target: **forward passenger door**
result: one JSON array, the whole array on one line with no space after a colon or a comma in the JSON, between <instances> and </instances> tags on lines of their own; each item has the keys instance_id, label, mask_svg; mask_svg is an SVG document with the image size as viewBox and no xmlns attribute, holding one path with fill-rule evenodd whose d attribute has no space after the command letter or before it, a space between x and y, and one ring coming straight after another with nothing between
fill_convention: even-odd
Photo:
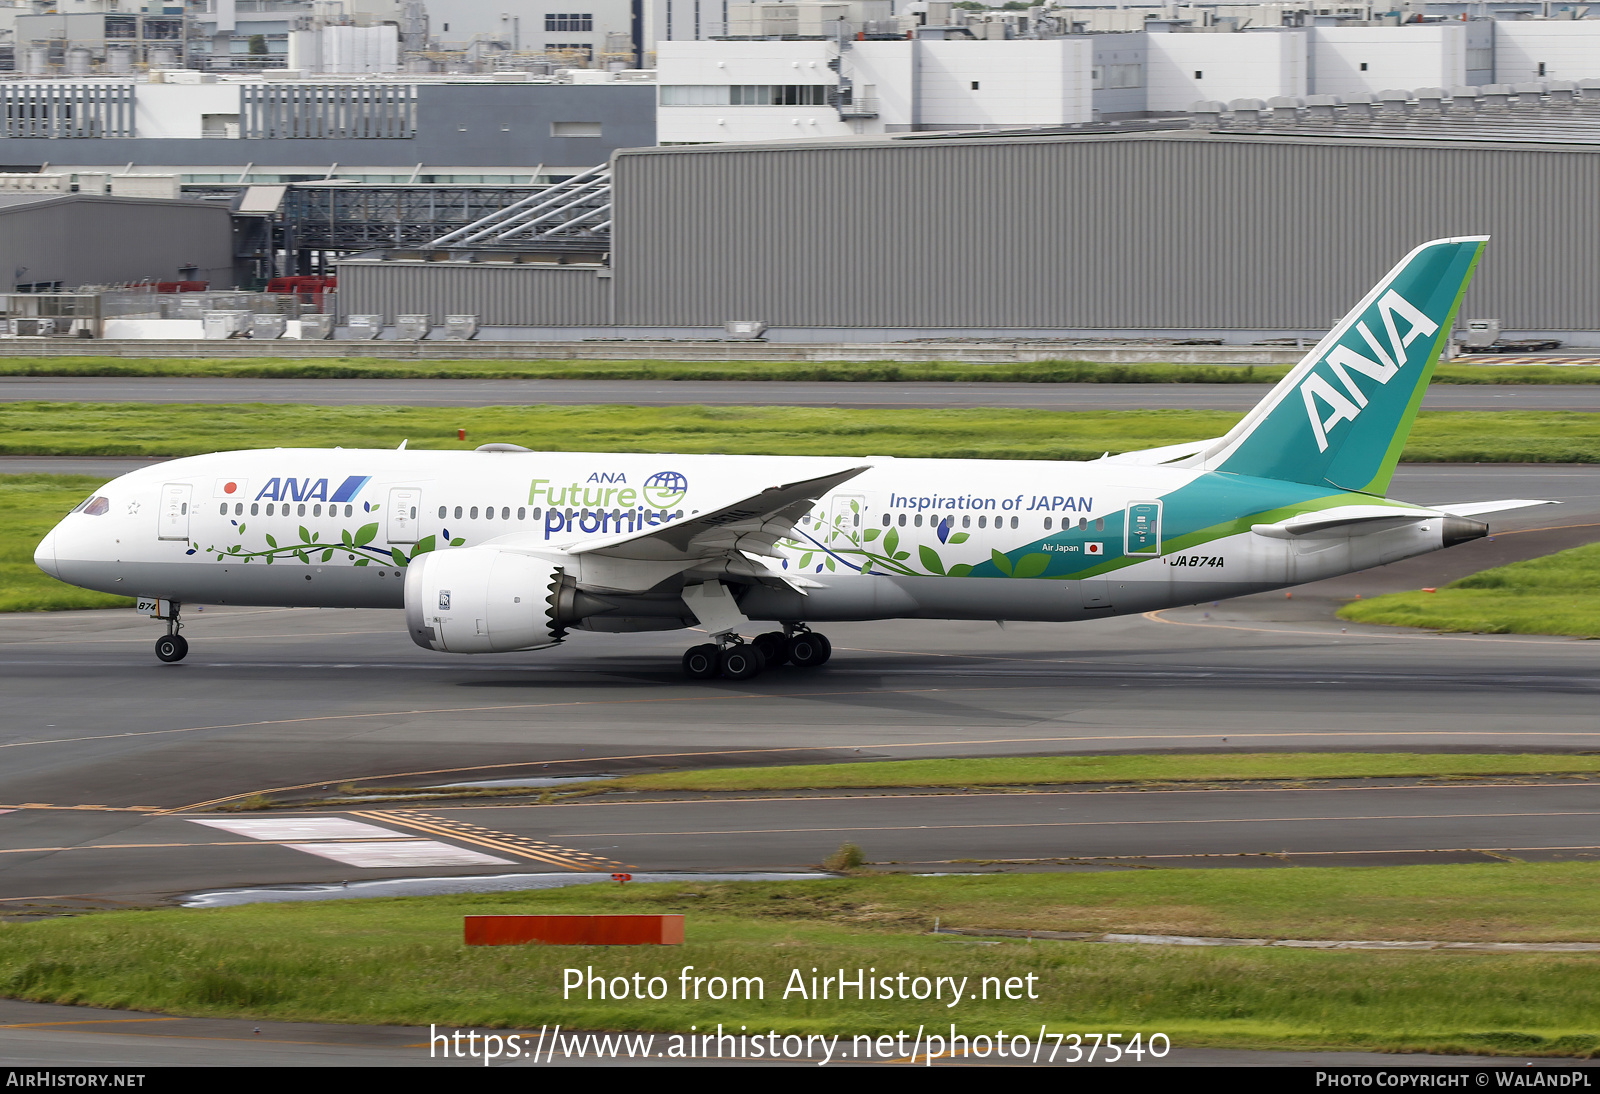
<instances>
[{"instance_id":1,"label":"forward passenger door","mask_svg":"<svg viewBox=\"0 0 1600 1094\"><path fill-rule=\"evenodd\" d=\"M188 484L165 484L162 489L158 525L158 538L162 540L188 541L189 537L192 486Z\"/></svg>"},{"instance_id":2,"label":"forward passenger door","mask_svg":"<svg viewBox=\"0 0 1600 1094\"><path fill-rule=\"evenodd\" d=\"M387 541L391 544L415 544L420 538L420 517L422 501L420 487L397 487L390 489L386 527Z\"/></svg>"}]
</instances>

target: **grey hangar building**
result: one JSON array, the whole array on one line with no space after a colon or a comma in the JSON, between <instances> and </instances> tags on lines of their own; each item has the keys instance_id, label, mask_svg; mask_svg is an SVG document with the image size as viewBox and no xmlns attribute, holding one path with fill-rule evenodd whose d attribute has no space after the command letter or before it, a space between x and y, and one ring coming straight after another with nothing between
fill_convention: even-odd
<instances>
[{"instance_id":1,"label":"grey hangar building","mask_svg":"<svg viewBox=\"0 0 1600 1094\"><path fill-rule=\"evenodd\" d=\"M803 342L1209 336L1231 343L1320 334L1412 247L1435 237L1488 234L1493 238L1460 314L1462 319L1499 318L1506 332L1555 337L1570 344L1600 345L1600 129L1504 135L1473 127L1256 125L1249 124L1118 128L635 148L612 153L603 230L553 246L513 239L367 251L338 261L340 316L427 316L436 328L451 314L476 316L482 340L720 339L731 323L763 323L768 340Z\"/></svg>"}]
</instances>

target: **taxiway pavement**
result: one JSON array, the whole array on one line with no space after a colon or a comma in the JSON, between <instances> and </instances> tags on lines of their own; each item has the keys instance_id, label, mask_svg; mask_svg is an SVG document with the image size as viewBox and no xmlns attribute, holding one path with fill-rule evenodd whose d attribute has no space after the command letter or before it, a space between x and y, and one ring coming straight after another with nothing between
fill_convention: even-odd
<instances>
[{"instance_id":1,"label":"taxiway pavement","mask_svg":"<svg viewBox=\"0 0 1600 1094\"><path fill-rule=\"evenodd\" d=\"M746 683L686 683L676 669L686 635L579 636L556 651L466 659L439 657L410 646L397 612L213 609L190 616L191 657L164 667L149 652L156 628L127 611L8 617L0 662L9 711L0 734L0 897L13 908L74 898L141 903L200 888L516 870L763 869L811 865L848 838L874 858L949 870L952 860L1221 855L1344 855L1500 850L1587 856L1600 844L1600 790L1594 784L1147 793L913 794L682 803L472 807L472 803L328 803L299 813L375 827L379 831L239 831L208 824L276 815L209 811L255 792L286 800L338 797L342 782L398 787L535 776L619 773L675 767L919 757L1216 750L1600 751L1600 644L1557 638L1420 634L1306 618L1306 602L1268 597L1082 624L863 624L830 626L836 656L823 670L777 669Z\"/></svg>"}]
</instances>

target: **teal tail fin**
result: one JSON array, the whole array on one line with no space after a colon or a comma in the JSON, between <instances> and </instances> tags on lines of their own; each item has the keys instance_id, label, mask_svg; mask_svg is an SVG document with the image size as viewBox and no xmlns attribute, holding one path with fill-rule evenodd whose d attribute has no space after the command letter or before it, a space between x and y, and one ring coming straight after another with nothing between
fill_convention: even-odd
<instances>
[{"instance_id":1,"label":"teal tail fin","mask_svg":"<svg viewBox=\"0 0 1600 1094\"><path fill-rule=\"evenodd\" d=\"M1422 244L1400 261L1230 433L1184 463L1210 470L1291 481L1382 495L1387 489L1427 387L1488 237L1442 239Z\"/></svg>"}]
</instances>

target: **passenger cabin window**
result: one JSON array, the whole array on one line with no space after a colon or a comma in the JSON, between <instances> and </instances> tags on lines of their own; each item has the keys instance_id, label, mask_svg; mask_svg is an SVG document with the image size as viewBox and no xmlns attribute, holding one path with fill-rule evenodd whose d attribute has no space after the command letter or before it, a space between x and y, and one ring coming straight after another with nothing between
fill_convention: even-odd
<instances>
[{"instance_id":1,"label":"passenger cabin window","mask_svg":"<svg viewBox=\"0 0 1600 1094\"><path fill-rule=\"evenodd\" d=\"M475 506L470 508L469 513L469 518L475 520L478 518L478 507Z\"/></svg>"},{"instance_id":2,"label":"passenger cabin window","mask_svg":"<svg viewBox=\"0 0 1600 1094\"><path fill-rule=\"evenodd\" d=\"M438 512L439 519L445 519L447 516L447 506L440 506Z\"/></svg>"},{"instance_id":3,"label":"passenger cabin window","mask_svg":"<svg viewBox=\"0 0 1600 1094\"><path fill-rule=\"evenodd\" d=\"M454 510L454 517L457 519L461 519L463 515L463 510L461 506L456 506Z\"/></svg>"},{"instance_id":4,"label":"passenger cabin window","mask_svg":"<svg viewBox=\"0 0 1600 1094\"><path fill-rule=\"evenodd\" d=\"M1043 522L1043 526L1046 531L1052 530L1053 523L1052 518L1046 517Z\"/></svg>"},{"instance_id":5,"label":"passenger cabin window","mask_svg":"<svg viewBox=\"0 0 1600 1094\"><path fill-rule=\"evenodd\" d=\"M905 527L907 523L907 515L904 513L900 513L898 517L898 525L901 527Z\"/></svg>"}]
</instances>

